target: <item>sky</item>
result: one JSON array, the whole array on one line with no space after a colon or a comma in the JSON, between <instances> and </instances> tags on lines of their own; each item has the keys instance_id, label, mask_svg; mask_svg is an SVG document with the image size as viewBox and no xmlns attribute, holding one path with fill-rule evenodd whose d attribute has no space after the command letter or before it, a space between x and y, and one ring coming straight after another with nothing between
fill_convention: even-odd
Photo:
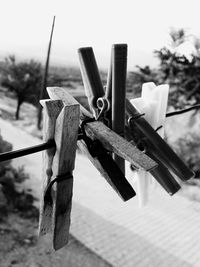
<instances>
[{"instance_id":1,"label":"sky","mask_svg":"<svg viewBox=\"0 0 200 267\"><path fill-rule=\"evenodd\" d=\"M5 55L14 54L19 58L35 58L44 63L45 61L52 21L54 15L56 16L51 55L50 64L75 65L79 65L77 49L86 46L92 46L96 57L97 63L100 68L106 68L109 66L111 46L116 43L128 43L128 69L132 69L137 65L143 66L148 65L156 66L157 62L153 55L153 51L160 48L169 43L169 34L170 28L179 28L183 27L193 34L200 37L200 25L199 6L198 1L194 0L187 1L171 0L166 1L160 0L99 0L58 0L54 1L48 0L0 0L1 7L0 10L0 58L2 59Z\"/></svg>"}]
</instances>

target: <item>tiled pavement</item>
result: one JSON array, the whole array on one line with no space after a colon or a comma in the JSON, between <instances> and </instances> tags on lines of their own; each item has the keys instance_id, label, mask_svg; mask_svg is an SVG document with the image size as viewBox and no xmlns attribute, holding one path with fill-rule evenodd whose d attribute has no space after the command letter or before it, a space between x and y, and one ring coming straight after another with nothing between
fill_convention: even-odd
<instances>
[{"instance_id":1,"label":"tiled pavement","mask_svg":"<svg viewBox=\"0 0 200 267\"><path fill-rule=\"evenodd\" d=\"M149 205L141 209L138 207L137 198L124 202L116 194L98 173L91 164L85 157L78 155L76 162L76 169L74 173L74 193L72 215L71 233L84 244L114 266L149 267L200 267L200 204L188 200L184 198L179 194L171 197L161 190L157 189L151 196ZM31 155L23 158L23 163L32 174L31 186L38 197L40 193L38 184L41 184L41 153L36 156ZM13 142L15 149L21 147L35 144L39 141L34 139L21 131L19 139L13 138L12 133L14 130L11 125L0 120L0 126L3 135L8 141ZM3 131L4 127L5 126L6 132ZM18 160L14 163L18 165ZM20 139L23 144L20 144Z\"/></svg>"},{"instance_id":2,"label":"tiled pavement","mask_svg":"<svg viewBox=\"0 0 200 267\"><path fill-rule=\"evenodd\" d=\"M172 266L176 267L183 266L200 266L200 204L189 201L178 194L172 197L168 196L164 191L158 189L151 195L149 205L144 208L138 208L138 204L136 198L123 203L121 200L105 182L101 176L96 172L92 166L88 169L84 168L88 163L87 159L83 158L77 161L75 175L74 198L71 232L86 245L95 251L109 262L115 266L162 267Z\"/></svg>"}]
</instances>

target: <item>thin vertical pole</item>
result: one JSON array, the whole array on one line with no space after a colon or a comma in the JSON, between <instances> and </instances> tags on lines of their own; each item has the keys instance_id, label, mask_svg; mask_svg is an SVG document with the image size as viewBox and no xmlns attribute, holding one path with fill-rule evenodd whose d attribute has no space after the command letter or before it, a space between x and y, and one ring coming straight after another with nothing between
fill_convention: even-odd
<instances>
[{"instance_id":1,"label":"thin vertical pole","mask_svg":"<svg viewBox=\"0 0 200 267\"><path fill-rule=\"evenodd\" d=\"M126 83L127 61L127 44L114 44L112 47L112 130L119 134L119 135L124 136L125 126L125 110L126 88ZM123 172L124 174L125 172L125 163L123 159L116 155L114 155L114 159L115 161Z\"/></svg>"},{"instance_id":2,"label":"thin vertical pole","mask_svg":"<svg viewBox=\"0 0 200 267\"><path fill-rule=\"evenodd\" d=\"M39 100L44 99L46 94L47 79L48 75L49 63L51 48L52 41L54 28L55 22L55 17L54 15L53 19L51 31L50 36L48 48L46 61L44 73L43 77L42 86L40 94L40 96ZM38 110L38 118L37 125L38 129L41 129L42 112L42 107L43 106L39 105Z\"/></svg>"}]
</instances>

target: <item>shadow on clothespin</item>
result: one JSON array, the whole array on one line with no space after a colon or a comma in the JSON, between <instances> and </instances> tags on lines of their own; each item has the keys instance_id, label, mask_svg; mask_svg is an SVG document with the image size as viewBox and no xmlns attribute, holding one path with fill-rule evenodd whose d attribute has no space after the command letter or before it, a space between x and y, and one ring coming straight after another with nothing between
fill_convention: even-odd
<instances>
[{"instance_id":1,"label":"shadow on clothespin","mask_svg":"<svg viewBox=\"0 0 200 267\"><path fill-rule=\"evenodd\" d=\"M80 117L82 128L84 130L87 140L83 138L84 139L77 142L82 151L86 153L91 161L113 188L121 197L123 200L127 200L131 198L135 195L135 192L124 176L116 165L113 161L109 154L113 152L117 154L134 165L136 169L140 168L148 171L153 169L157 164L147 156L143 154L140 150L135 147L123 138L111 130L101 121L97 121L91 117L91 114L80 105L80 110L81 112ZM51 87L47 89L50 98L55 100L62 99L64 103L78 103L71 95L67 93L67 89L63 88L55 87ZM93 151L97 153L94 157ZM92 149L89 148L93 145Z\"/></svg>"},{"instance_id":2,"label":"shadow on clothespin","mask_svg":"<svg viewBox=\"0 0 200 267\"><path fill-rule=\"evenodd\" d=\"M43 171L44 181L43 194L41 204L39 226L39 234L43 235L47 233L52 233L53 237L53 248L56 250L62 247L68 243L70 220L70 216L72 200L73 180L73 173L75 158L79 124L79 105L73 103L69 105L64 104L61 100L44 100L40 102L44 108L44 117L43 136L44 140L54 139L55 143L55 149L51 149L43 152Z\"/></svg>"},{"instance_id":3,"label":"shadow on clothespin","mask_svg":"<svg viewBox=\"0 0 200 267\"><path fill-rule=\"evenodd\" d=\"M176 181L169 171L169 170L182 180L186 181L194 176L194 174L176 154L162 138L152 127L145 119L143 114L138 111L135 106L131 104L131 103L127 98L126 103L126 110L129 117L129 125L133 136L137 133L138 135L135 141L140 140L140 147L142 143L142 148L146 154L157 162L158 166L150 172L168 193L172 195L177 192L180 188L179 184Z\"/></svg>"}]
</instances>

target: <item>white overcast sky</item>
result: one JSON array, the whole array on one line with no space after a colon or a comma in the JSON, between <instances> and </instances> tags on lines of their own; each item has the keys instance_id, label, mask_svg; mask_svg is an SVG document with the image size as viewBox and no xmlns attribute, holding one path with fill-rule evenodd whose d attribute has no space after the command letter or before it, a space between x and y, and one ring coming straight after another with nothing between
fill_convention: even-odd
<instances>
[{"instance_id":1,"label":"white overcast sky","mask_svg":"<svg viewBox=\"0 0 200 267\"><path fill-rule=\"evenodd\" d=\"M129 69L133 68L136 64L143 66L147 64L155 63L153 56L153 50L161 47L169 41L168 33L171 26L177 28L183 27L187 29L192 33L200 37L200 2L192 0L188 1L170 0L165 1L161 0L100 0L58 0L54 1L48 0L0 0L0 56L7 54L15 54L20 57L32 58L35 57L44 62L45 60L52 20L55 14L56 18L51 58L51 63L55 62L65 64L73 64L78 65L77 48L84 46L92 46L94 50L99 67L107 67L109 63L110 52L112 43L128 43L128 65Z\"/></svg>"}]
</instances>

